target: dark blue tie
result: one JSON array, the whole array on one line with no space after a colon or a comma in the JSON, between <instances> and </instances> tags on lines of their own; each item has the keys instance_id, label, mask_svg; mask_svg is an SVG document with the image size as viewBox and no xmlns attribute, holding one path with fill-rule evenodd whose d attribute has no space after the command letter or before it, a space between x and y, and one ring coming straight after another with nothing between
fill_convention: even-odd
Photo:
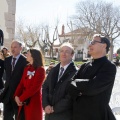
<instances>
[{"instance_id":1,"label":"dark blue tie","mask_svg":"<svg viewBox=\"0 0 120 120\"><path fill-rule=\"evenodd\" d=\"M64 69L62 66L60 69L59 77L58 75L58 81L60 79L63 73Z\"/></svg>"},{"instance_id":2,"label":"dark blue tie","mask_svg":"<svg viewBox=\"0 0 120 120\"><path fill-rule=\"evenodd\" d=\"M16 58L13 58L12 65L12 72L14 70Z\"/></svg>"}]
</instances>

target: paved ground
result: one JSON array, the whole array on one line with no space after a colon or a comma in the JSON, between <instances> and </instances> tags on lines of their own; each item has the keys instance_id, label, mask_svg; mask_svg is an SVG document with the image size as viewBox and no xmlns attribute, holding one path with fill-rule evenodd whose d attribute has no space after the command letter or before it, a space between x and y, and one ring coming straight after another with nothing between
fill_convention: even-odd
<instances>
[{"instance_id":1,"label":"paved ground","mask_svg":"<svg viewBox=\"0 0 120 120\"><path fill-rule=\"evenodd\" d=\"M1 120L2 120L1 116L0 119Z\"/></svg>"}]
</instances>

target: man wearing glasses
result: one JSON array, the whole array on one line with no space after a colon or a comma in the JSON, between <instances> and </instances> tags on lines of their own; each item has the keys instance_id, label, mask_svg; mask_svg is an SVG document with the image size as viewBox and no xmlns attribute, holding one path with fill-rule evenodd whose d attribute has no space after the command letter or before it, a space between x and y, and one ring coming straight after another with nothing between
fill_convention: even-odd
<instances>
[{"instance_id":1,"label":"man wearing glasses","mask_svg":"<svg viewBox=\"0 0 120 120\"><path fill-rule=\"evenodd\" d=\"M92 56L93 59L92 62L90 62L83 64L76 74L72 77L72 81L69 87L69 93L71 96L73 100L73 120L115 120L115 118L109 106L109 102L111 95L112 90L115 78L116 70L116 66L107 59L106 55L109 50L110 45L110 41L105 37L100 35L101 34L95 34L93 37L93 39L90 44L89 47L88 53Z\"/></svg>"}]
</instances>

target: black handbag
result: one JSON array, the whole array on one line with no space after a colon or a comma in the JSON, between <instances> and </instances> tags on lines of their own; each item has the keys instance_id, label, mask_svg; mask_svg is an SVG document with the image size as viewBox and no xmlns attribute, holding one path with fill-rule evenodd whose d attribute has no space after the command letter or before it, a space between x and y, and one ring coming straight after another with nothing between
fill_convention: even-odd
<instances>
[{"instance_id":1,"label":"black handbag","mask_svg":"<svg viewBox=\"0 0 120 120\"><path fill-rule=\"evenodd\" d=\"M27 99L21 104L25 105L29 105L30 101L30 98Z\"/></svg>"},{"instance_id":2,"label":"black handbag","mask_svg":"<svg viewBox=\"0 0 120 120\"><path fill-rule=\"evenodd\" d=\"M28 105L30 102L30 98L27 99L23 102L21 103L23 104L22 108L18 117L18 120L25 120L24 105Z\"/></svg>"}]
</instances>

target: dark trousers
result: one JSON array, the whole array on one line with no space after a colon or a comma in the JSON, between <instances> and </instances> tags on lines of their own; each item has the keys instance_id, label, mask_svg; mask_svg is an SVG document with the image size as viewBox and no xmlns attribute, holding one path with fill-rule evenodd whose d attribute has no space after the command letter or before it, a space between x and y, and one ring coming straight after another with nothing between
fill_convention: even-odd
<instances>
[{"instance_id":1,"label":"dark trousers","mask_svg":"<svg viewBox=\"0 0 120 120\"><path fill-rule=\"evenodd\" d=\"M14 99L10 99L8 103L6 104L4 104L3 115L3 120L17 120L18 108L17 104L15 103Z\"/></svg>"}]
</instances>

